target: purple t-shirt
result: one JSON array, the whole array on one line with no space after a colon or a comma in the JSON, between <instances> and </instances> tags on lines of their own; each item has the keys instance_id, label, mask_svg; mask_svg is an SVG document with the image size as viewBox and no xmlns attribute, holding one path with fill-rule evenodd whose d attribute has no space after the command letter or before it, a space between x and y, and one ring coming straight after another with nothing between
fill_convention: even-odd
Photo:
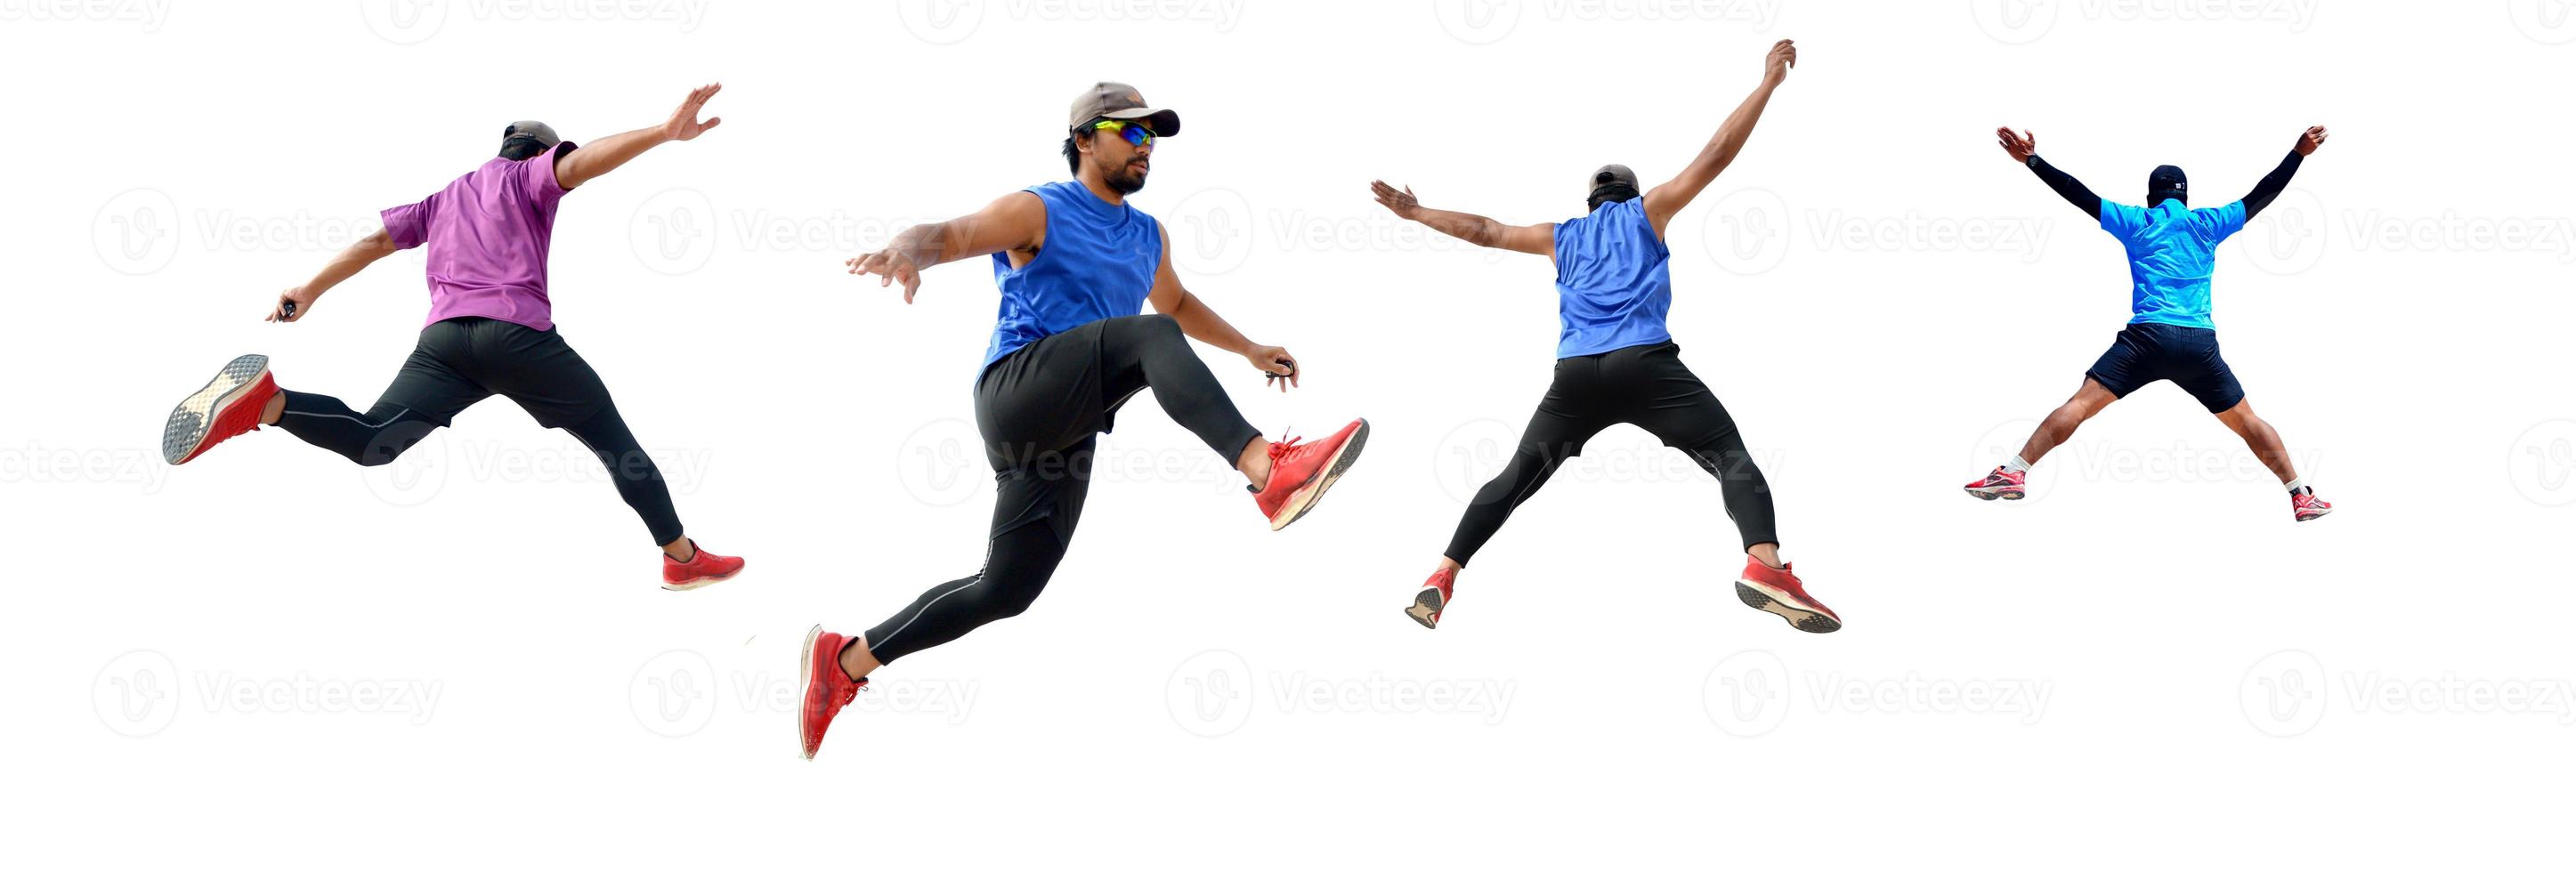
<instances>
[{"instance_id":1,"label":"purple t-shirt","mask_svg":"<svg viewBox=\"0 0 2576 872\"><path fill-rule=\"evenodd\" d=\"M456 317L483 316L542 330L552 329L551 307L547 292L547 262L552 226L564 190L557 181L554 161L569 149L560 147L520 162L497 157L417 203L384 209L381 215L386 232L398 250L427 245L426 272L432 303L425 325Z\"/></svg>"}]
</instances>

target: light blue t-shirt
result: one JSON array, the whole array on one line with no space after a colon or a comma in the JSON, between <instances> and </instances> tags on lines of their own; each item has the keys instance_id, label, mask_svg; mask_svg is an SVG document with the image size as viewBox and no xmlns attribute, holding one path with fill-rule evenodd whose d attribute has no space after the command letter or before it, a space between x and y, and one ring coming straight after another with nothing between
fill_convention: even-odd
<instances>
[{"instance_id":1,"label":"light blue t-shirt","mask_svg":"<svg viewBox=\"0 0 2576 872\"><path fill-rule=\"evenodd\" d=\"M1553 232L1562 332L1557 354L1560 359L1670 341L1665 322L1672 298L1668 248L1657 236L1644 211L1643 196L1606 204L1585 216L1560 223Z\"/></svg>"},{"instance_id":2,"label":"light blue t-shirt","mask_svg":"<svg viewBox=\"0 0 2576 872\"><path fill-rule=\"evenodd\" d=\"M991 255L1001 298L995 328L984 363L985 367L1029 343L1100 319L1138 315L1152 290L1163 255L1159 222L1129 204L1108 204L1077 180L1028 187L1046 206L1046 235L1037 256L1015 270L1006 251Z\"/></svg>"},{"instance_id":3,"label":"light blue t-shirt","mask_svg":"<svg viewBox=\"0 0 2576 872\"><path fill-rule=\"evenodd\" d=\"M2216 245L2243 228L2247 212L2241 200L2217 208L2187 209L2181 201L2168 199L2151 208L2102 202L2099 226L2122 242L2129 257L2133 284L2133 324L2154 323L2214 330L2211 318L2211 279Z\"/></svg>"}]
</instances>

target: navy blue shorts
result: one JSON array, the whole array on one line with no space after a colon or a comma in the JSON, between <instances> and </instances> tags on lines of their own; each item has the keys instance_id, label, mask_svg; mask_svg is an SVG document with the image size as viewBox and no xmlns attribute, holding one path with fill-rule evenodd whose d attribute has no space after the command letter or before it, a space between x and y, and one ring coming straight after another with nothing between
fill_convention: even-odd
<instances>
[{"instance_id":1,"label":"navy blue shorts","mask_svg":"<svg viewBox=\"0 0 2576 872\"><path fill-rule=\"evenodd\" d=\"M2243 389L2222 357L2213 329L2150 323L2134 323L2126 326L2086 375L2120 398L2158 380L2171 380L2214 414L2233 408L2245 398Z\"/></svg>"}]
</instances>

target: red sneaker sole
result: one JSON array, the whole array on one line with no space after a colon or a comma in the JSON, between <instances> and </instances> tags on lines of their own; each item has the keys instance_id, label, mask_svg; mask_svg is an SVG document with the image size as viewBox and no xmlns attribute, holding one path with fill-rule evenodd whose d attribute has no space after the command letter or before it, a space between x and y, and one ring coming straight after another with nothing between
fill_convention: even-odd
<instances>
[{"instance_id":1,"label":"red sneaker sole","mask_svg":"<svg viewBox=\"0 0 2576 872\"><path fill-rule=\"evenodd\" d=\"M1293 493L1280 518L1274 519L1271 529L1277 531L1301 518L1319 502L1324 494L1357 459L1370 431L1370 425L1362 418L1359 427L1337 452L1331 462L1326 465L1324 472L1304 487Z\"/></svg>"},{"instance_id":2,"label":"red sneaker sole","mask_svg":"<svg viewBox=\"0 0 2576 872\"><path fill-rule=\"evenodd\" d=\"M1796 600L1785 593L1756 582L1739 579L1735 586L1740 599L1747 606L1783 617L1799 630L1812 633L1831 633L1841 628L1837 618L1822 612L1796 605Z\"/></svg>"},{"instance_id":3,"label":"red sneaker sole","mask_svg":"<svg viewBox=\"0 0 2576 872\"><path fill-rule=\"evenodd\" d=\"M1404 610L1408 617L1427 628L1436 629L1440 614L1445 606L1445 599L1436 588L1427 587L1418 593L1413 605Z\"/></svg>"},{"instance_id":4,"label":"red sneaker sole","mask_svg":"<svg viewBox=\"0 0 2576 872\"><path fill-rule=\"evenodd\" d=\"M2018 500L2024 498L2024 491L2020 489L1993 489L1970 487L1965 490L1970 495L1983 500L1991 501L1999 499L2008 500Z\"/></svg>"},{"instance_id":5,"label":"red sneaker sole","mask_svg":"<svg viewBox=\"0 0 2576 872\"><path fill-rule=\"evenodd\" d=\"M228 363L203 387L189 396L174 408L165 426L163 445L166 462L175 465L191 461L206 448L205 437L211 432L214 423L240 399L244 391L260 382L267 371L268 358L262 354L241 355Z\"/></svg>"},{"instance_id":6,"label":"red sneaker sole","mask_svg":"<svg viewBox=\"0 0 2576 872\"><path fill-rule=\"evenodd\" d=\"M721 575L711 576L680 582L665 581L661 586L664 590L685 591L701 589L737 577L748 567L746 566Z\"/></svg>"},{"instance_id":7,"label":"red sneaker sole","mask_svg":"<svg viewBox=\"0 0 2576 872\"><path fill-rule=\"evenodd\" d=\"M800 654L798 692L799 708L796 723L796 734L800 757L806 760L813 760L814 752L808 747L818 748L818 743L808 743L806 714L811 704L811 695L814 673L812 668L815 645L823 631L822 625L815 624L804 638Z\"/></svg>"}]
</instances>

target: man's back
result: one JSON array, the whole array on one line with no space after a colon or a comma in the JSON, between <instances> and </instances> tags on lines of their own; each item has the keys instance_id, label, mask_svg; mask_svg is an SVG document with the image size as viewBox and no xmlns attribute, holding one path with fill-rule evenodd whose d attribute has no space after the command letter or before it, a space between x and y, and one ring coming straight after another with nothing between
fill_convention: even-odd
<instances>
[{"instance_id":1,"label":"man's back","mask_svg":"<svg viewBox=\"0 0 2576 872\"><path fill-rule=\"evenodd\" d=\"M2153 207L2140 207L2103 201L2099 218L2100 227L2121 241L2129 256L2133 285L2133 323L2156 323L2212 329L2210 282L2214 269L2214 252L2219 243L2243 228L2247 212L2242 200L2209 209L2186 209L2181 200L2168 199Z\"/></svg>"},{"instance_id":2,"label":"man's back","mask_svg":"<svg viewBox=\"0 0 2576 872\"><path fill-rule=\"evenodd\" d=\"M555 162L570 146L563 146L524 160L494 158L417 203L385 209L381 217L396 249L427 245L426 269L432 304L427 323L465 316L484 316L546 331L552 327L546 275L552 223L565 189L556 181Z\"/></svg>"}]
</instances>

